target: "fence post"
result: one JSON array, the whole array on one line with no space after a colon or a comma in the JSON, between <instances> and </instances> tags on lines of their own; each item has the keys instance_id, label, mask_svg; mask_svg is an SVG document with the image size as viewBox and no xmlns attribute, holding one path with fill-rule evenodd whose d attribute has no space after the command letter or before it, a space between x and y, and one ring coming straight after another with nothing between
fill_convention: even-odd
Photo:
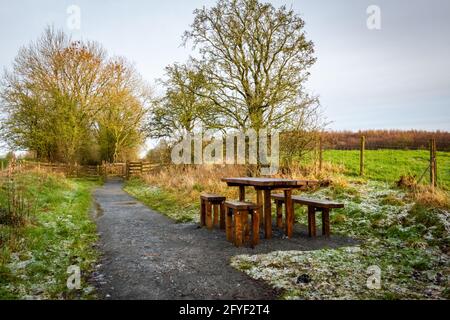
<instances>
[{"instance_id":1,"label":"fence post","mask_svg":"<svg viewBox=\"0 0 450 320\"><path fill-rule=\"evenodd\" d=\"M434 138L434 166L435 174L434 172L435 180L435 187L439 186L438 185L438 174L437 167L438 169L437 160L437 148L436 141Z\"/></svg>"},{"instance_id":2,"label":"fence post","mask_svg":"<svg viewBox=\"0 0 450 320\"><path fill-rule=\"evenodd\" d=\"M433 187L437 187L437 170L436 151L436 140L431 138L430 143L430 185Z\"/></svg>"},{"instance_id":3,"label":"fence post","mask_svg":"<svg viewBox=\"0 0 450 320\"><path fill-rule=\"evenodd\" d=\"M364 169L365 162L365 150L366 138L365 136L361 136L360 149L360 176L364 176L365 172L364 174L365 168Z\"/></svg>"},{"instance_id":4,"label":"fence post","mask_svg":"<svg viewBox=\"0 0 450 320\"><path fill-rule=\"evenodd\" d=\"M321 174L323 167L323 145L322 136L320 136L319 139L319 171Z\"/></svg>"}]
</instances>

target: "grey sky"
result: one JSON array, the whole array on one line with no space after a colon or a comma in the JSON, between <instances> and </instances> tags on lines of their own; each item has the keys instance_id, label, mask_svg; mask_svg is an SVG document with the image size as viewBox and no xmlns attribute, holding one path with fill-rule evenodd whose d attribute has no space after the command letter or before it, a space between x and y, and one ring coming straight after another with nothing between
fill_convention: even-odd
<instances>
[{"instance_id":1,"label":"grey sky","mask_svg":"<svg viewBox=\"0 0 450 320\"><path fill-rule=\"evenodd\" d=\"M419 1L415 0L293 0L279 1L270 1L277 6L283 4L291 5L304 18L309 38L315 42L318 60L312 71L312 76L308 86L311 91L320 95L325 114L332 123L329 128L342 130L397 128L404 129L450 130L450 0ZM42 32L45 26L51 24L73 34L73 37L99 41L111 54L124 56L135 63L138 70L150 82L162 76L164 67L171 63L185 61L190 52L181 46L181 36L193 19L192 10L204 5L208 6L216 2L211 0L120 1L42 0L38 1L26 0L10 1L0 0L0 67L9 67L19 48L37 38ZM381 8L382 30L369 30L366 25L367 16L366 9L371 3ZM81 8L81 30L72 32L67 27L67 7L74 4Z\"/></svg>"}]
</instances>

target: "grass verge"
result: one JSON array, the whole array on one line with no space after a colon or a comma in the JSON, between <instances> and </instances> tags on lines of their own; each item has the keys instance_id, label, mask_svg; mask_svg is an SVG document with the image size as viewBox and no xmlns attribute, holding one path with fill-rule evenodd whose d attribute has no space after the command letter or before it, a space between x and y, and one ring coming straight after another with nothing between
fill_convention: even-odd
<instances>
[{"instance_id":1,"label":"grass verge","mask_svg":"<svg viewBox=\"0 0 450 320\"><path fill-rule=\"evenodd\" d=\"M91 191L99 182L83 180L70 180L60 176L31 173L27 173L28 186L36 199L36 208L28 223L19 229L0 225L0 234L9 234L8 241L4 243L0 251L0 299L87 299L96 297L94 289L86 282L98 257L94 245L97 240L96 224L91 220L89 212L91 204ZM80 290L69 290L66 285L68 277L67 268L72 265L80 266L82 277Z\"/></svg>"},{"instance_id":2,"label":"grass verge","mask_svg":"<svg viewBox=\"0 0 450 320\"><path fill-rule=\"evenodd\" d=\"M160 187L147 185L142 179L134 178L126 182L124 190L152 209L157 211L180 223L189 222L199 222L199 214L200 206L197 202L192 202L189 198L183 197L174 192L171 192Z\"/></svg>"}]
</instances>

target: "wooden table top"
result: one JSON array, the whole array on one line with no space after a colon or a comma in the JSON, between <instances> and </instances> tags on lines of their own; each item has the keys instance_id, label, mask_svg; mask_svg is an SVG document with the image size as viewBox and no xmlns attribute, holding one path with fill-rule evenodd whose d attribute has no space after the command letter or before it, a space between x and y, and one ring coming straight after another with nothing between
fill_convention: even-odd
<instances>
[{"instance_id":1,"label":"wooden table top","mask_svg":"<svg viewBox=\"0 0 450 320\"><path fill-rule=\"evenodd\" d=\"M227 183L230 186L247 186L277 188L292 188L303 187L312 185L316 185L320 182L317 181L309 180L281 179L282 178L264 178L242 177L237 177L233 178L223 178L222 181Z\"/></svg>"}]
</instances>

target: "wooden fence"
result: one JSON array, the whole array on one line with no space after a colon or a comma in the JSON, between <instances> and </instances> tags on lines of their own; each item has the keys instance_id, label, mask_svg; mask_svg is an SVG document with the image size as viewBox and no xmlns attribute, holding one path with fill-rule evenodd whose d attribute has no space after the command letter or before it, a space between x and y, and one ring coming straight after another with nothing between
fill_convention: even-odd
<instances>
[{"instance_id":1,"label":"wooden fence","mask_svg":"<svg viewBox=\"0 0 450 320\"><path fill-rule=\"evenodd\" d=\"M147 162L138 161L122 163L110 163L104 162L100 165L83 165L73 164L53 163L37 162L21 160L17 160L14 164L13 172L21 172L33 170L41 170L45 172L58 173L63 174L68 177L79 177L98 178L102 177L106 178L111 177L119 177L128 179L131 177L137 177L148 173L158 166ZM11 173L11 167L6 167L0 169L0 176L6 176Z\"/></svg>"}]
</instances>

